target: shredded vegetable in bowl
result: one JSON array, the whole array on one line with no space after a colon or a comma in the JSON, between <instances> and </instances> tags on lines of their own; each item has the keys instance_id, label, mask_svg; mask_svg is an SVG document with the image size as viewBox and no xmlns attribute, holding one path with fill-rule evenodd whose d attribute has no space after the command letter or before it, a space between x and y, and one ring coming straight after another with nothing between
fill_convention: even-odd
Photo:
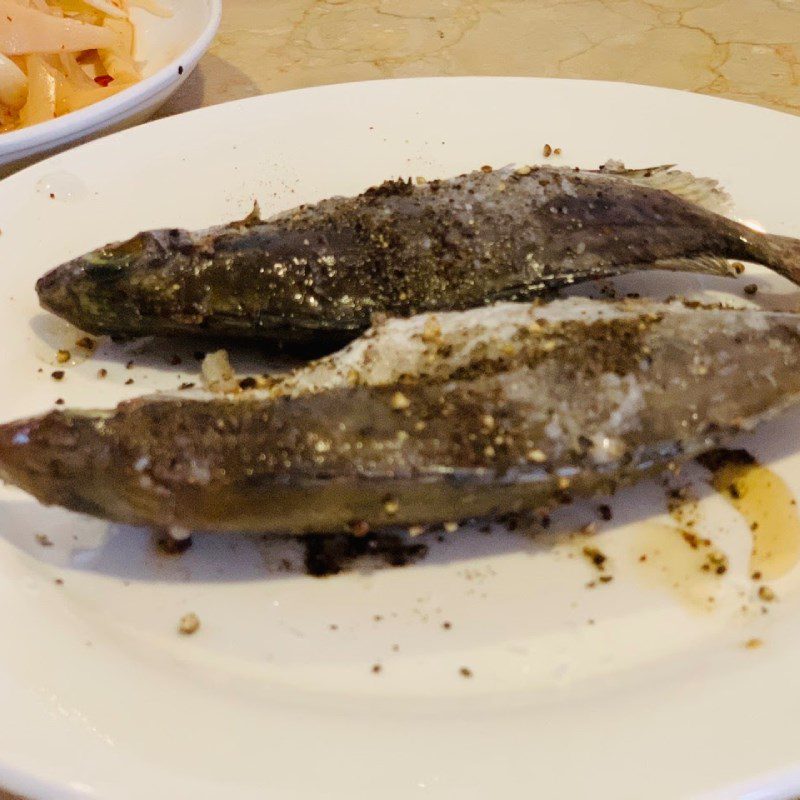
<instances>
[{"instance_id":1,"label":"shredded vegetable in bowl","mask_svg":"<svg viewBox=\"0 0 800 800\"><path fill-rule=\"evenodd\" d=\"M134 57L134 29L129 13L131 6L139 6L159 16L169 16L171 12L155 0L0 0L0 133L50 120L108 97L137 82L142 77Z\"/></svg>"}]
</instances>

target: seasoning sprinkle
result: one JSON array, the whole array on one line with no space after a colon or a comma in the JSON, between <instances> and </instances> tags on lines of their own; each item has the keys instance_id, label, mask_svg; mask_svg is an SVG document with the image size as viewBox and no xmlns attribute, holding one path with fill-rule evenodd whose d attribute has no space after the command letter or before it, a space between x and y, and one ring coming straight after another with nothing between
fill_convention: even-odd
<instances>
[{"instance_id":1,"label":"seasoning sprinkle","mask_svg":"<svg viewBox=\"0 0 800 800\"><path fill-rule=\"evenodd\" d=\"M386 514L390 516L394 516L399 510L399 504L396 499L389 498L383 501L383 507Z\"/></svg>"},{"instance_id":2,"label":"seasoning sprinkle","mask_svg":"<svg viewBox=\"0 0 800 800\"><path fill-rule=\"evenodd\" d=\"M398 391L392 395L391 402L391 408L396 411L400 411L408 409L410 405L410 401L402 392Z\"/></svg>"},{"instance_id":3,"label":"seasoning sprinkle","mask_svg":"<svg viewBox=\"0 0 800 800\"><path fill-rule=\"evenodd\" d=\"M766 585L761 585L758 590L758 597L762 600L766 602L771 602L775 600L776 596L774 592L770 587Z\"/></svg>"},{"instance_id":4,"label":"seasoning sprinkle","mask_svg":"<svg viewBox=\"0 0 800 800\"><path fill-rule=\"evenodd\" d=\"M435 317L430 317L426 320L421 337L423 342L430 343L437 341L441 336L441 328Z\"/></svg>"}]
</instances>

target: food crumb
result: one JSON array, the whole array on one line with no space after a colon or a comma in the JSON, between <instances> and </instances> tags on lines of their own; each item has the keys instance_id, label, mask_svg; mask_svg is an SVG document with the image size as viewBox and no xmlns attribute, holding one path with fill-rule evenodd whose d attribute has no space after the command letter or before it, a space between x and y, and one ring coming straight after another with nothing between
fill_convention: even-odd
<instances>
[{"instance_id":1,"label":"food crumb","mask_svg":"<svg viewBox=\"0 0 800 800\"><path fill-rule=\"evenodd\" d=\"M471 669L467 667L461 667L459 670L460 675L465 678L469 678L473 677L473 673Z\"/></svg>"},{"instance_id":2,"label":"food crumb","mask_svg":"<svg viewBox=\"0 0 800 800\"><path fill-rule=\"evenodd\" d=\"M70 351L65 349L58 349L56 356L56 361L60 364L64 364L70 361L71 355Z\"/></svg>"},{"instance_id":3,"label":"food crumb","mask_svg":"<svg viewBox=\"0 0 800 800\"><path fill-rule=\"evenodd\" d=\"M379 663L373 664L373 665L371 669L372 673L377 674L381 672L382 668L383 667Z\"/></svg>"},{"instance_id":4,"label":"food crumb","mask_svg":"<svg viewBox=\"0 0 800 800\"><path fill-rule=\"evenodd\" d=\"M130 385L134 383L134 379L133 378L129 378L123 383L126 385Z\"/></svg>"},{"instance_id":5,"label":"food crumb","mask_svg":"<svg viewBox=\"0 0 800 800\"><path fill-rule=\"evenodd\" d=\"M442 624L442 628L446 630L450 630L452 627L452 623L448 621L444 621Z\"/></svg>"},{"instance_id":6,"label":"food crumb","mask_svg":"<svg viewBox=\"0 0 800 800\"><path fill-rule=\"evenodd\" d=\"M605 570L605 563L607 560L607 556L602 551L595 547L589 546L583 546L582 551L583 555L600 571Z\"/></svg>"},{"instance_id":7,"label":"food crumb","mask_svg":"<svg viewBox=\"0 0 800 800\"><path fill-rule=\"evenodd\" d=\"M64 580L63 579L59 577L54 579L54 584L60 586L64 584Z\"/></svg>"},{"instance_id":8,"label":"food crumb","mask_svg":"<svg viewBox=\"0 0 800 800\"><path fill-rule=\"evenodd\" d=\"M125 368L129 370L133 368L134 364L134 360L130 360L126 363Z\"/></svg>"},{"instance_id":9,"label":"food crumb","mask_svg":"<svg viewBox=\"0 0 800 800\"><path fill-rule=\"evenodd\" d=\"M757 284L751 283L743 287L744 294L752 295L756 294L758 290Z\"/></svg>"},{"instance_id":10,"label":"food crumb","mask_svg":"<svg viewBox=\"0 0 800 800\"><path fill-rule=\"evenodd\" d=\"M543 147L542 153L545 158L549 158L552 154L553 150L550 144L545 144Z\"/></svg>"},{"instance_id":11,"label":"food crumb","mask_svg":"<svg viewBox=\"0 0 800 800\"><path fill-rule=\"evenodd\" d=\"M392 644L391 649L394 652L398 652L399 650L399 644Z\"/></svg>"},{"instance_id":12,"label":"food crumb","mask_svg":"<svg viewBox=\"0 0 800 800\"><path fill-rule=\"evenodd\" d=\"M562 149L559 147L555 147L553 150L553 154L557 156L562 154Z\"/></svg>"},{"instance_id":13,"label":"food crumb","mask_svg":"<svg viewBox=\"0 0 800 800\"><path fill-rule=\"evenodd\" d=\"M606 504L603 504L598 507L598 511L600 516L602 520L606 521L610 521L612 518L612 512L610 506Z\"/></svg>"},{"instance_id":14,"label":"food crumb","mask_svg":"<svg viewBox=\"0 0 800 800\"><path fill-rule=\"evenodd\" d=\"M332 624L329 624L329 629L334 631L337 630L338 630L338 625L334 623L330 623Z\"/></svg>"},{"instance_id":15,"label":"food crumb","mask_svg":"<svg viewBox=\"0 0 800 800\"><path fill-rule=\"evenodd\" d=\"M39 533L35 535L35 539L39 545L45 547L49 547L53 545L52 541L47 535Z\"/></svg>"},{"instance_id":16,"label":"food crumb","mask_svg":"<svg viewBox=\"0 0 800 800\"><path fill-rule=\"evenodd\" d=\"M185 390L193 388L196 384L192 382L184 382L179 385L178 389L181 390Z\"/></svg>"},{"instance_id":17,"label":"food crumb","mask_svg":"<svg viewBox=\"0 0 800 800\"><path fill-rule=\"evenodd\" d=\"M62 370L56 370L51 373L51 377L55 380L59 381L63 379L66 373Z\"/></svg>"},{"instance_id":18,"label":"food crumb","mask_svg":"<svg viewBox=\"0 0 800 800\"><path fill-rule=\"evenodd\" d=\"M85 336L75 341L76 346L80 347L87 350L93 350L96 344L95 340L87 336Z\"/></svg>"},{"instance_id":19,"label":"food crumb","mask_svg":"<svg viewBox=\"0 0 800 800\"><path fill-rule=\"evenodd\" d=\"M746 641L744 646L748 649L755 649L760 648L763 644L763 640L759 638L751 638Z\"/></svg>"},{"instance_id":20,"label":"food crumb","mask_svg":"<svg viewBox=\"0 0 800 800\"><path fill-rule=\"evenodd\" d=\"M65 401L63 398L57 398L55 401L55 405L64 405Z\"/></svg>"},{"instance_id":21,"label":"food crumb","mask_svg":"<svg viewBox=\"0 0 800 800\"><path fill-rule=\"evenodd\" d=\"M480 168L482 172L487 173L487 174L492 172L493 170L491 166L489 165L484 165Z\"/></svg>"},{"instance_id":22,"label":"food crumb","mask_svg":"<svg viewBox=\"0 0 800 800\"><path fill-rule=\"evenodd\" d=\"M194 634L200 628L200 619L195 613L191 612L181 617L179 622L178 629L181 634L188 635Z\"/></svg>"},{"instance_id":23,"label":"food crumb","mask_svg":"<svg viewBox=\"0 0 800 800\"><path fill-rule=\"evenodd\" d=\"M775 600L776 596L774 592L770 587L766 585L761 585L758 590L758 598L766 602L771 602Z\"/></svg>"},{"instance_id":24,"label":"food crumb","mask_svg":"<svg viewBox=\"0 0 800 800\"><path fill-rule=\"evenodd\" d=\"M108 374L108 370L104 368L100 368L97 373L97 377L100 379L105 378Z\"/></svg>"},{"instance_id":25,"label":"food crumb","mask_svg":"<svg viewBox=\"0 0 800 800\"><path fill-rule=\"evenodd\" d=\"M743 263L739 262L734 262L730 265L732 269L737 276L743 273L745 268Z\"/></svg>"}]
</instances>

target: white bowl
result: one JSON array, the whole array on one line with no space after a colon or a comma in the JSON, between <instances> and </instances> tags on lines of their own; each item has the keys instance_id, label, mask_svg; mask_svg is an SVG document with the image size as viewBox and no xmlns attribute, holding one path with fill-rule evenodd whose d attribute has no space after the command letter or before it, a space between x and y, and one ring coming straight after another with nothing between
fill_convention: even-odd
<instances>
[{"instance_id":1,"label":"white bowl","mask_svg":"<svg viewBox=\"0 0 800 800\"><path fill-rule=\"evenodd\" d=\"M155 112L176 90L192 71L214 37L220 21L222 0L166 0L174 15L167 18L158 17L135 7L132 12L136 33L136 58L143 66L143 78L135 85L111 97L54 120L0 135L0 169L0 174L12 167L20 167L35 156L52 152L70 143L82 141L141 122Z\"/></svg>"}]
</instances>

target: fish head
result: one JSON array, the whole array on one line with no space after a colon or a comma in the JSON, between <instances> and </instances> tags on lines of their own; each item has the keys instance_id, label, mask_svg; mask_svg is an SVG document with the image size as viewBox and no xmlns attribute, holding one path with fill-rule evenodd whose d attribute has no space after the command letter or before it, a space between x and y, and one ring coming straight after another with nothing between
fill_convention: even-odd
<instances>
[{"instance_id":1,"label":"fish head","mask_svg":"<svg viewBox=\"0 0 800 800\"><path fill-rule=\"evenodd\" d=\"M0 425L0 479L20 487L47 505L68 503L72 506L79 495L86 497L82 490L107 469L108 448L104 445L102 432L103 416L55 411L38 417L20 420ZM91 513L84 500L79 504L81 510Z\"/></svg>"},{"instance_id":2,"label":"fish head","mask_svg":"<svg viewBox=\"0 0 800 800\"><path fill-rule=\"evenodd\" d=\"M174 280L167 281L164 268L167 263L175 264L192 246L186 231L174 229L142 232L125 241L109 244L58 266L37 280L36 290L43 307L88 332L95 334L116 333L124 336L129 332L133 335L140 330L143 316L156 312L159 298L165 296Z\"/></svg>"}]
</instances>

